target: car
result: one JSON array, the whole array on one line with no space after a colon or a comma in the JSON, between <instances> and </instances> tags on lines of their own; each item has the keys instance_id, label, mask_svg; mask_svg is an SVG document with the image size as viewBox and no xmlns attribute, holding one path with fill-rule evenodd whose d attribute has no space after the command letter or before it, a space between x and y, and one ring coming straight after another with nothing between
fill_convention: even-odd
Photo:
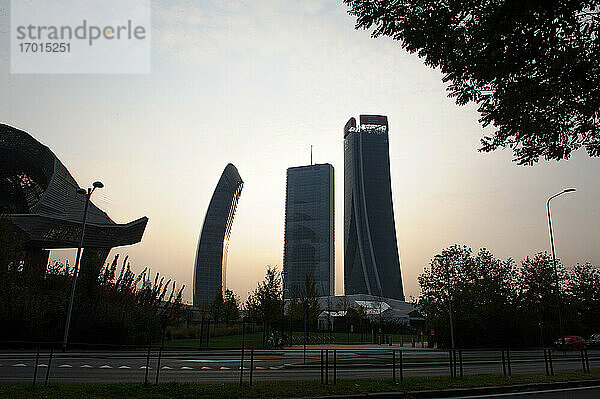
<instances>
[{"instance_id":1,"label":"car","mask_svg":"<svg viewBox=\"0 0 600 399\"><path fill-rule=\"evenodd\" d=\"M588 347L590 347L595 348L600 347L600 333L595 333L597 334L592 334L586 343Z\"/></svg>"},{"instance_id":2,"label":"car","mask_svg":"<svg viewBox=\"0 0 600 399\"><path fill-rule=\"evenodd\" d=\"M564 349L569 350L580 350L586 347L586 341L580 336L576 336L570 335L572 336L565 336L564 338L565 342ZM554 343L554 347L559 350L563 348L562 343L562 339L558 338Z\"/></svg>"}]
</instances>

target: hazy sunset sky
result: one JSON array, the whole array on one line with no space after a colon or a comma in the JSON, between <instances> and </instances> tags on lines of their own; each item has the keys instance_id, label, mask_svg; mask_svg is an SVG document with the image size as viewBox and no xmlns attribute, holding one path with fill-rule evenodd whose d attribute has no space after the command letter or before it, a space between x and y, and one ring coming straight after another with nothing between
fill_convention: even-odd
<instances>
[{"instance_id":1,"label":"hazy sunset sky","mask_svg":"<svg viewBox=\"0 0 600 399\"><path fill-rule=\"evenodd\" d=\"M8 15L0 13L0 121L24 130L52 149L83 187L101 179L106 187L94 194L93 201L120 224L148 215L148 226L141 244L113 250L130 256L132 268L138 272L146 266L187 286L186 299L191 301L191 286L197 241L208 203L222 170L229 161L237 167L245 183L232 230L227 276L228 287L244 298L263 277L266 264L282 265L286 168L310 163L310 145L314 145L314 162L329 162L335 167L336 237L336 293L343 293L343 126L350 117L371 113L389 116L391 171L395 218L406 297L419 295L417 277L435 254L453 243L489 248L497 257L521 259L536 252L550 250L545 205L547 197L569 186L578 191L552 200L557 254L568 265L588 261L600 265L600 161L578 150L569 161L542 162L532 167L516 166L509 151L478 153L479 140L484 133L474 106L457 107L447 96L439 71L428 69L416 55L409 54L389 38L371 39L368 32L354 30L355 21L341 1L224 1L152 2L152 73L145 75L10 75ZM51 259L73 258L73 251L52 251ZM0 0L0 8L8 9L8 0Z\"/></svg>"}]
</instances>

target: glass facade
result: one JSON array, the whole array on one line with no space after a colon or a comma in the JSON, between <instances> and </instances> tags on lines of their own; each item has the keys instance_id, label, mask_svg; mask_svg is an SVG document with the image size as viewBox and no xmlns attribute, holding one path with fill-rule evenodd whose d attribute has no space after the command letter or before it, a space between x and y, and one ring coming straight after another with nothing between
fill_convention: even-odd
<instances>
[{"instance_id":1,"label":"glass facade","mask_svg":"<svg viewBox=\"0 0 600 399\"><path fill-rule=\"evenodd\" d=\"M289 168L287 171L284 249L284 293L286 298L296 297L300 295L305 285L306 275L310 276L315 282L316 289L319 295L334 295L334 272L335 268L334 257L334 170L331 164L319 164Z\"/></svg>"},{"instance_id":2,"label":"glass facade","mask_svg":"<svg viewBox=\"0 0 600 399\"><path fill-rule=\"evenodd\" d=\"M236 167L229 163L225 168L213 193L203 224L199 240L194 271L194 279L193 302L194 306L198 306L212 302L219 290L223 291L226 286L226 270L228 246L231 229L238 201L242 191L243 183Z\"/></svg>"},{"instance_id":3,"label":"glass facade","mask_svg":"<svg viewBox=\"0 0 600 399\"><path fill-rule=\"evenodd\" d=\"M404 300L402 281L394 218L391 189L387 117L374 115L361 115L358 127L354 118L349 119L344 129L344 286L346 295L359 294L366 294Z\"/></svg>"}]
</instances>

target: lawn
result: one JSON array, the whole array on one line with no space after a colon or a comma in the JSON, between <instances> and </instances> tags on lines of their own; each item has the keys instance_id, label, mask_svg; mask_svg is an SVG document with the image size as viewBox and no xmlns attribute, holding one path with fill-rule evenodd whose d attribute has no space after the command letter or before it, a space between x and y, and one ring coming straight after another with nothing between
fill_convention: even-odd
<instances>
[{"instance_id":1,"label":"lawn","mask_svg":"<svg viewBox=\"0 0 600 399\"><path fill-rule=\"evenodd\" d=\"M156 385L130 384L52 384L47 387L37 386L33 387L29 384L0 384L0 397L14 399L72 399L76 398L97 399L182 398L194 398L198 399L219 397L219 399L244 398L306 397L335 394L340 395L390 391L401 392L489 386L588 380L600 378L600 370L592 370L591 375L575 371L557 372L555 376L546 376L542 374L525 374L506 377L499 375L483 375L452 379L448 377L417 377L405 379L402 383L395 383L389 379L339 380L336 385L323 385L316 381L286 381L258 382L251 387L247 385L243 386L234 383L214 384L201 384L167 383Z\"/></svg>"},{"instance_id":2,"label":"lawn","mask_svg":"<svg viewBox=\"0 0 600 399\"><path fill-rule=\"evenodd\" d=\"M242 335L223 335L225 336L209 337L209 344L208 348L219 349L238 349L242 347ZM165 348L192 349L199 348L200 339L177 339L175 340L165 340ZM245 348L262 348L262 332L246 333L245 336ZM206 340L204 340L203 347L206 347Z\"/></svg>"}]
</instances>

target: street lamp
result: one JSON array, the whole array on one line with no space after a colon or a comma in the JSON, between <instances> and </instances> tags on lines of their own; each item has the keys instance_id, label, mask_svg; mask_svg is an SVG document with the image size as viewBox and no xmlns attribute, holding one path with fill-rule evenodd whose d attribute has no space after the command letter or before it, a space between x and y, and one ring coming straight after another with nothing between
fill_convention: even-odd
<instances>
[{"instance_id":1,"label":"street lamp","mask_svg":"<svg viewBox=\"0 0 600 399\"><path fill-rule=\"evenodd\" d=\"M77 252L74 269L71 291L70 298L63 339L63 351L66 350L72 313L78 274L85 231L87 217L87 213L91 195L97 188L100 189L104 187L103 183L99 181L93 182L93 188L88 188L87 191L82 188L77 188L77 193L85 196L85 202L82 220L82 227L80 236L80 240Z\"/></svg>"},{"instance_id":2,"label":"street lamp","mask_svg":"<svg viewBox=\"0 0 600 399\"><path fill-rule=\"evenodd\" d=\"M452 348L455 348L454 331L453 320L452 303L450 293L450 276L448 264L444 261L442 256L438 254L434 257L437 260L438 264L443 263L445 267L446 276L447 280L447 294L449 310L449 318L451 338L451 342Z\"/></svg>"},{"instance_id":3,"label":"street lamp","mask_svg":"<svg viewBox=\"0 0 600 399\"><path fill-rule=\"evenodd\" d=\"M576 191L576 188L568 188L550 197L547 201L547 212L549 228L549 232L552 252L553 265L557 294L557 300L559 321L561 338L561 345L564 352L565 349L565 340L561 307L561 297L560 288L557 270L555 248L554 241L551 218L550 203L551 200L563 194Z\"/></svg>"}]
</instances>

